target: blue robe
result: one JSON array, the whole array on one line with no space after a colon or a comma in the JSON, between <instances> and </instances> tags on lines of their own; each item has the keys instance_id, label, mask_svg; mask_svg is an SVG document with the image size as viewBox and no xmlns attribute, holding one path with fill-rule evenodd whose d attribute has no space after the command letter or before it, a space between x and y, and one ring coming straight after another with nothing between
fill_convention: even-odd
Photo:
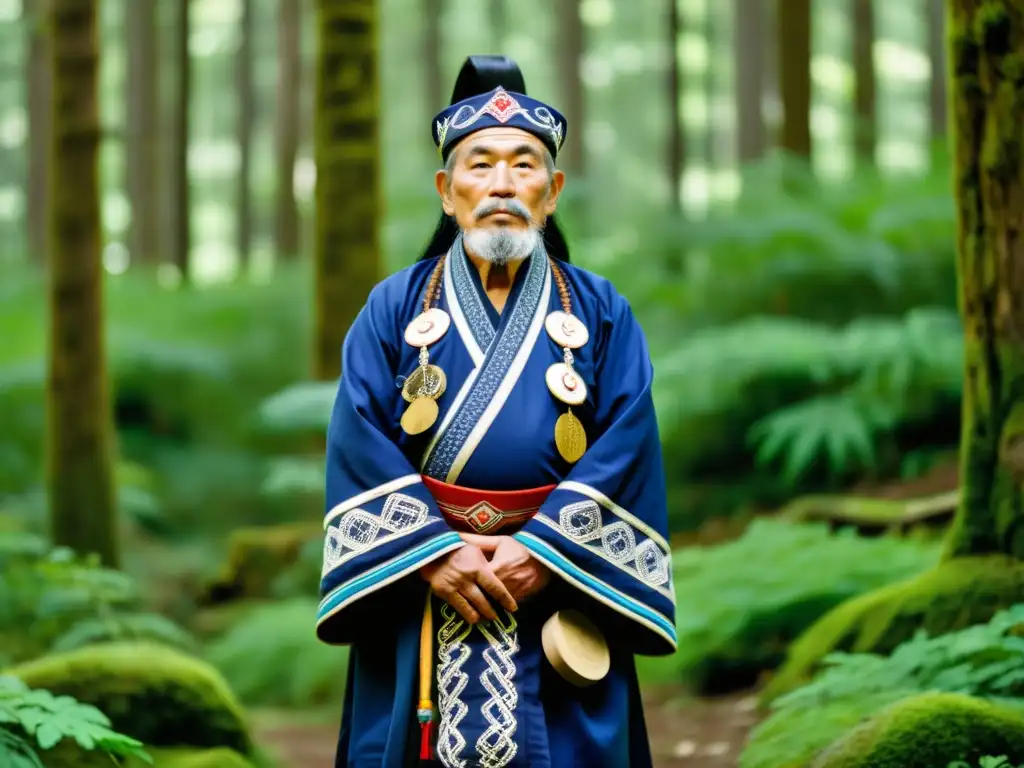
<instances>
[{"instance_id":1,"label":"blue robe","mask_svg":"<svg viewBox=\"0 0 1024 768\"><path fill-rule=\"evenodd\" d=\"M398 423L407 405L400 393L403 380L417 368L418 350L404 342L404 329L421 311L423 294L437 258L416 263L375 286L342 347L343 372L328 431L324 565L316 633L323 642L351 645L346 696L336 766L395 768L419 764L417 720L419 635L428 590L417 569L462 545L426 488L421 474L454 485L487 490L518 490L556 484L536 515L513 535L554 574L547 588L511 613L470 628L451 608L434 600L438 764L449 766L528 766L532 768L641 768L652 765L634 663L634 654L666 655L676 651L675 602L668 546L664 471L651 391L653 370L644 336L626 300L607 281L573 265L560 265L570 288L573 313L589 328L590 342L574 352L576 372L588 383L588 401L572 410L585 425L590 446L581 460L570 466L556 451L553 426L566 407L546 390L545 371L564 354L543 328L547 314L562 309L551 268L543 254L531 256L518 270L502 313L489 302L472 265L457 247L445 263L441 306L453 319L447 334L429 348L430 360L448 376L437 423L423 435L408 436ZM602 629L611 649L611 670L602 681L579 689L560 678L543 656L540 637L542 623L559 608L579 609Z\"/></svg>"}]
</instances>

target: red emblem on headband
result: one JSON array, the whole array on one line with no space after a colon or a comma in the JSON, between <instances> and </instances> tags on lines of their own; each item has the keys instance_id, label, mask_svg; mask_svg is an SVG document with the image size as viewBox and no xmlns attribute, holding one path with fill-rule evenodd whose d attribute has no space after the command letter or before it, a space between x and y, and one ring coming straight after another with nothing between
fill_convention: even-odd
<instances>
[{"instance_id":1,"label":"red emblem on headband","mask_svg":"<svg viewBox=\"0 0 1024 768\"><path fill-rule=\"evenodd\" d=\"M500 122L505 123L520 111L520 106L514 98L502 89L498 91L485 106L484 110L495 118Z\"/></svg>"}]
</instances>

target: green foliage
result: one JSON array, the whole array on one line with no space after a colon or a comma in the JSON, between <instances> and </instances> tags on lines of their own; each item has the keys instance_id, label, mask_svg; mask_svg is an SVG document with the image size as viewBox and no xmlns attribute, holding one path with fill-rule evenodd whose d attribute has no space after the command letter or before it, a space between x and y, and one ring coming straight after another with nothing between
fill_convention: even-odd
<instances>
[{"instance_id":1,"label":"green foliage","mask_svg":"<svg viewBox=\"0 0 1024 768\"><path fill-rule=\"evenodd\" d=\"M893 689L913 691L939 690L987 697L1024 698L1024 638L1018 632L1024 625L1024 603L998 613L987 623L932 637L922 630L895 649L891 655L859 653L832 653L825 657L823 669L814 680L790 693L780 697L772 704L775 709L799 708L810 709L836 699L857 697Z\"/></svg>"},{"instance_id":2,"label":"green foliage","mask_svg":"<svg viewBox=\"0 0 1024 768\"><path fill-rule=\"evenodd\" d=\"M254 608L223 635L210 644L206 654L208 659L224 676L242 701L250 705L300 707L340 701L343 695L347 669L347 649L327 645L318 641L312 628L316 612L316 601L308 598L294 598Z\"/></svg>"},{"instance_id":3,"label":"green foliage","mask_svg":"<svg viewBox=\"0 0 1024 768\"><path fill-rule=\"evenodd\" d=\"M745 768L772 768L791 764L785 761L814 754L880 707L924 691L941 691L976 696L1024 710L1024 639L1018 634L1024 623L1024 603L997 614L987 623L932 637L922 631L895 649L891 655L832 653L825 660L826 667L809 683L773 701L769 717L754 730L741 765Z\"/></svg>"},{"instance_id":4,"label":"green foliage","mask_svg":"<svg viewBox=\"0 0 1024 768\"><path fill-rule=\"evenodd\" d=\"M185 648L193 647L191 639L185 631L165 617L142 611L143 598L136 581L122 572L101 567L96 558L79 558L66 548L53 548L43 539L32 534L0 532L0 639L0 663L15 663L51 650L66 650L93 643L126 638L147 639Z\"/></svg>"},{"instance_id":5,"label":"green foliage","mask_svg":"<svg viewBox=\"0 0 1024 768\"><path fill-rule=\"evenodd\" d=\"M797 524L763 518L752 523L739 540L706 548L685 548L676 552L673 562L677 599L678 653L663 659L638 659L638 665L647 680L683 678L700 688L738 687L749 683L760 673L780 663L790 642L831 608L849 598L921 572L938 562L939 552L937 544L890 538L862 539L849 530L831 533L825 524Z\"/></svg>"},{"instance_id":6,"label":"green foliage","mask_svg":"<svg viewBox=\"0 0 1024 768\"><path fill-rule=\"evenodd\" d=\"M985 756L975 765L969 764L963 761L951 762L947 768L1015 768L1010 762L1006 756L992 757L994 756ZM1016 767L1017 768L1024 768L1024 765Z\"/></svg>"},{"instance_id":7,"label":"green foliage","mask_svg":"<svg viewBox=\"0 0 1024 768\"><path fill-rule=\"evenodd\" d=\"M36 750L48 751L65 739L72 739L85 751L99 750L114 756L133 756L152 763L140 742L113 730L110 720L98 709L67 696L55 696L45 690L32 690L17 678L0 675L0 763L11 768L43 768Z\"/></svg>"}]
</instances>

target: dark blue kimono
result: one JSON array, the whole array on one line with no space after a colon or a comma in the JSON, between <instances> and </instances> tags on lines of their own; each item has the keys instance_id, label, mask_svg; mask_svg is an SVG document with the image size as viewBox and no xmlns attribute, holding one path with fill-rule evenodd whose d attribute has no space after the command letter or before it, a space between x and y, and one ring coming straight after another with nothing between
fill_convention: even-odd
<instances>
[{"instance_id":1,"label":"dark blue kimono","mask_svg":"<svg viewBox=\"0 0 1024 768\"><path fill-rule=\"evenodd\" d=\"M554 572L549 586L511 615L470 627L448 605L433 603L436 656L435 695L439 717L435 759L444 766L528 766L532 768L645 768L651 761L633 658L635 654L666 655L676 650L675 601L668 548L664 473L651 390L653 372L644 336L629 306L609 282L573 265L563 265L575 314L591 332L588 344L574 351L575 369L588 385L588 401L572 410L586 427L590 448L573 466L558 454L553 437L556 419L567 409L546 390L545 371L564 354L543 328L546 315L561 308L551 269L543 252L530 257L518 270L505 308L499 316L482 289L477 272L458 248L444 266L442 307L453 319L448 333L430 348L430 360L445 371L448 384L434 428L412 438L398 424L407 405L399 391L404 378L416 369L418 351L404 342L405 327L421 312L423 293L437 259L415 263L376 286L344 342L342 377L329 428L324 563L317 631L323 642L352 645L337 766L392 768L419 764L416 721L419 638L428 587L416 570L462 545L425 486L421 475L468 488L506 491L556 485L536 515L513 535ZM612 651L610 674L593 686L578 689L559 677L544 658L540 638L542 624L556 609L572 607L582 611L602 629Z\"/></svg>"}]
</instances>

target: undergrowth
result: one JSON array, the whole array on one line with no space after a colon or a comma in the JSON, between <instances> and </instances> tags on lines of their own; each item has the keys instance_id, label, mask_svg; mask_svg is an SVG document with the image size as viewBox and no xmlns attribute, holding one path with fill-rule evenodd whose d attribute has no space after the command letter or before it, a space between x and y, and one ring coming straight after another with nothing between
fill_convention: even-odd
<instances>
[{"instance_id":1,"label":"undergrowth","mask_svg":"<svg viewBox=\"0 0 1024 768\"><path fill-rule=\"evenodd\" d=\"M832 533L826 524L796 524L778 520L756 519L738 540L710 547L688 547L677 551L672 558L677 598L678 652L671 657L638 659L638 666L646 680L683 680L700 689L715 690L744 687L783 660L789 643L828 610L853 596L920 573L936 563L939 557L938 544L895 538L861 538L852 529Z\"/></svg>"}]
</instances>

